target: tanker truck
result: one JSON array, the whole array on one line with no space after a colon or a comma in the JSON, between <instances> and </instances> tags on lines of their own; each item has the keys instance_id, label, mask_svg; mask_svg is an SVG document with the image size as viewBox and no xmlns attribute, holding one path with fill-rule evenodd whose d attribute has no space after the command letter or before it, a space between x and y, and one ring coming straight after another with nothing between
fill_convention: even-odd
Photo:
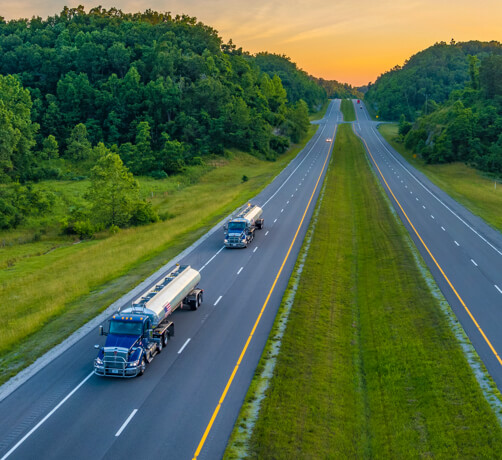
<instances>
[{"instance_id":1,"label":"tanker truck","mask_svg":"<svg viewBox=\"0 0 502 460\"><path fill-rule=\"evenodd\" d=\"M109 320L108 332L101 325L99 329L100 335L106 336L106 341L104 347L94 346L99 350L98 355L94 362L94 371L96 375L122 378L133 377L143 374L147 365L160 352L174 334L174 324L169 317L176 309L187 307L195 311L201 304L203 297L203 290L197 287L201 277L199 272L188 265L176 265L178 266L153 287L132 302L131 306L125 309L117 311Z\"/></svg>"},{"instance_id":2,"label":"tanker truck","mask_svg":"<svg viewBox=\"0 0 502 460\"><path fill-rule=\"evenodd\" d=\"M259 206L249 204L241 209L236 216L226 223L225 230L224 245L228 248L241 248L246 247L253 240L255 231L257 229L262 229L264 224L264 219L261 218L263 211Z\"/></svg>"}]
</instances>

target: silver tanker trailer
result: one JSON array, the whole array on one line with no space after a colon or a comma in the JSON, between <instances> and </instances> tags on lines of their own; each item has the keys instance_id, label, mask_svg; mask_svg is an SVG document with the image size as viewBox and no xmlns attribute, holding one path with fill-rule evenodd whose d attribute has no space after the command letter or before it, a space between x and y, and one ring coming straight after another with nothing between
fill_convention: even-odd
<instances>
[{"instance_id":1,"label":"silver tanker trailer","mask_svg":"<svg viewBox=\"0 0 502 460\"><path fill-rule=\"evenodd\" d=\"M104 332L103 326L100 326L100 334L107 336L104 347L94 346L100 350L94 362L94 371L97 375L119 377L132 377L143 374L147 363L151 362L154 356L162 351L163 347L167 345L169 338L174 335L174 324L170 319L170 314L179 308L188 307L194 311L201 305L203 297L203 290L197 287L201 277L199 272L188 265L179 265L158 283L135 300L130 307L117 312L110 318L108 332Z\"/></svg>"}]
</instances>

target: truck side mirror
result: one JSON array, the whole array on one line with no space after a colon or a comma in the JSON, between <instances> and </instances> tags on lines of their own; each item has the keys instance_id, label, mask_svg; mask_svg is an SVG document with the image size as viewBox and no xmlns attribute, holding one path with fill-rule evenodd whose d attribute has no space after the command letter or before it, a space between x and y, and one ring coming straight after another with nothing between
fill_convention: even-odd
<instances>
[{"instance_id":1,"label":"truck side mirror","mask_svg":"<svg viewBox=\"0 0 502 460\"><path fill-rule=\"evenodd\" d=\"M100 349L100 345L99 344L95 344L94 347L95 349L99 350Z\"/></svg>"}]
</instances>

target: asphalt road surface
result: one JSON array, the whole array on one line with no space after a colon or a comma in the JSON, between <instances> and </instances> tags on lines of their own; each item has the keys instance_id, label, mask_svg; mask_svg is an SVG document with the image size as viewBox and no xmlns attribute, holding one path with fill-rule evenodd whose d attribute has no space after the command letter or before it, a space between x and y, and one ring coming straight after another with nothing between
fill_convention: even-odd
<instances>
[{"instance_id":1,"label":"asphalt road surface","mask_svg":"<svg viewBox=\"0 0 502 460\"><path fill-rule=\"evenodd\" d=\"M354 102L357 120L353 125L354 130L363 140L376 174L422 255L436 281L498 387L502 391L502 265L502 235L456 202L403 159L382 137L376 128L377 124L371 120L363 104Z\"/></svg>"},{"instance_id":2,"label":"asphalt road surface","mask_svg":"<svg viewBox=\"0 0 502 460\"><path fill-rule=\"evenodd\" d=\"M92 374L92 364L96 354L93 344L105 342L95 331L84 337L0 402L0 459L73 459L130 458L153 459L164 458L189 459L194 457L212 459L221 458L269 333L300 248L320 190L331 151L337 124L341 120L340 101L332 101L325 118L319 122L319 129L305 148L253 202L263 207L264 227L247 249L223 249L223 230L215 232L179 262L201 270L202 279L199 285L204 289L204 302L197 311L176 311L173 315L177 334L148 367L143 377L132 379L101 378Z\"/></svg>"}]
</instances>

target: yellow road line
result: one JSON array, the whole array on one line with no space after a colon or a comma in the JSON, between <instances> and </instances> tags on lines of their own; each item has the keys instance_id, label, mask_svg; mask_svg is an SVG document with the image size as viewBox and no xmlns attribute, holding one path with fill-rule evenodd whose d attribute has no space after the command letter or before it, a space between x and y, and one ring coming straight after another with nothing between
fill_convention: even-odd
<instances>
[{"instance_id":1,"label":"yellow road line","mask_svg":"<svg viewBox=\"0 0 502 460\"><path fill-rule=\"evenodd\" d=\"M422 244L450 287L479 331L500 364L502 365L502 360L488 338L463 300L433 255L412 223L384 177L371 152L365 140L360 135L356 133L353 126L353 132L359 137L366 147L368 153L371 157L373 162L386 186L402 212L411 227Z\"/></svg>"},{"instance_id":2,"label":"yellow road line","mask_svg":"<svg viewBox=\"0 0 502 460\"><path fill-rule=\"evenodd\" d=\"M322 175L327 163L328 158L333 145L332 143L326 157L321 171L297 229L286 255L277 274L269 292L258 316L244 346L228 381L217 405L194 454L193 460L196 460L200 453L203 447L215 420L223 403L245 354L258 325L261 319L265 309L273 292L294 244L316 191ZM334 139L336 132L336 126L335 129L332 139Z\"/></svg>"}]
</instances>

